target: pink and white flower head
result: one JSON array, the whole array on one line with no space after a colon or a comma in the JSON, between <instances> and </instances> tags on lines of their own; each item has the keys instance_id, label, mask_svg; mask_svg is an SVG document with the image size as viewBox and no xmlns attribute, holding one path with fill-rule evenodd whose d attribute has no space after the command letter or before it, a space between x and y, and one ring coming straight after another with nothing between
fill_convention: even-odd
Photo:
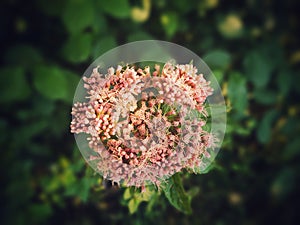
<instances>
[{"instance_id":1,"label":"pink and white flower head","mask_svg":"<svg viewBox=\"0 0 300 225\"><path fill-rule=\"evenodd\" d=\"M176 173L185 169L197 172L206 159L210 158L209 149L214 147L216 139L207 129L206 125L208 113L206 109L206 103L208 96L212 95L213 90L210 84L193 64L174 65L169 62L162 66L156 65L152 72L149 67L139 68L127 65L109 69L105 75L99 73L96 66L89 77L83 77L84 87L87 93L87 101L75 103L72 110L71 132L77 134L86 134L86 139L88 143L89 152L87 157L91 165L105 178L117 183L121 183L128 186L143 186L149 184L154 184L159 186L160 182Z\"/></svg>"}]
</instances>

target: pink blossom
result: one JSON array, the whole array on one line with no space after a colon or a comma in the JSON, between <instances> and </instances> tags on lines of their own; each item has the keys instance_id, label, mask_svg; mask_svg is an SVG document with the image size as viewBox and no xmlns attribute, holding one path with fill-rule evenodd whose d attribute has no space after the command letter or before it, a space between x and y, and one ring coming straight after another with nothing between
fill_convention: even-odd
<instances>
[{"instance_id":1,"label":"pink blossom","mask_svg":"<svg viewBox=\"0 0 300 225\"><path fill-rule=\"evenodd\" d=\"M161 70L159 65L155 65L155 70L151 75L149 67L136 69L128 66L124 67L110 68L105 76L101 75L96 66L90 77L83 77L84 87L87 92L87 102L83 103L79 102L74 104L72 112L71 132L77 134L85 133L89 135L87 139L90 148L95 153L89 157L90 162L100 174L116 183L122 183L128 186L143 186L152 183L158 185L165 179L184 168L193 170L200 165L203 157L211 157L207 149L214 145L214 137L202 128L206 124L205 117L206 117L205 104L206 98L213 93L210 83L204 79L203 75L197 73L197 69L191 64L183 65L174 65L167 62ZM191 116L196 110L201 117L197 118Z\"/></svg>"}]
</instances>

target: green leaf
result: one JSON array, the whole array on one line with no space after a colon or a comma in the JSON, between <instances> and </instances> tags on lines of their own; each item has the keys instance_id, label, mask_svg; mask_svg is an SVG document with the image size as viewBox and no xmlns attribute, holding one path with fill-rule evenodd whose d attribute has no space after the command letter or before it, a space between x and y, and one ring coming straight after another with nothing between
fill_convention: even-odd
<instances>
[{"instance_id":1,"label":"green leaf","mask_svg":"<svg viewBox=\"0 0 300 225\"><path fill-rule=\"evenodd\" d=\"M176 32L178 28L178 20L179 20L178 16L176 12L168 12L161 15L161 23L163 27L168 38L171 38Z\"/></svg>"},{"instance_id":2,"label":"green leaf","mask_svg":"<svg viewBox=\"0 0 300 225\"><path fill-rule=\"evenodd\" d=\"M173 206L180 211L186 214L190 214L192 213L191 204L191 198L185 191L183 187L182 181L180 177L179 173L177 173L167 180L166 182L162 183L161 187L166 197Z\"/></svg>"},{"instance_id":3,"label":"green leaf","mask_svg":"<svg viewBox=\"0 0 300 225\"><path fill-rule=\"evenodd\" d=\"M88 200L90 189L92 185L92 179L88 177L83 177L78 181L76 182L73 180L65 187L66 189L64 194L67 196L76 196L80 198L83 202L86 202Z\"/></svg>"},{"instance_id":4,"label":"green leaf","mask_svg":"<svg viewBox=\"0 0 300 225\"><path fill-rule=\"evenodd\" d=\"M93 56L95 60L97 58L106 52L116 47L117 45L117 43L114 36L109 35L109 36L104 37L99 40L96 45L93 49Z\"/></svg>"},{"instance_id":5,"label":"green leaf","mask_svg":"<svg viewBox=\"0 0 300 225\"><path fill-rule=\"evenodd\" d=\"M92 38L91 34L87 33L82 33L84 34L78 33L80 34L73 34L67 41L63 48L63 54L66 60L67 60L72 63L79 63L84 61L87 60L90 55L91 50L92 46Z\"/></svg>"},{"instance_id":6,"label":"green leaf","mask_svg":"<svg viewBox=\"0 0 300 225\"><path fill-rule=\"evenodd\" d=\"M76 89L80 80L80 76L70 71L66 70L62 70L67 81L67 94L65 99L64 100L69 103L72 103L73 101L74 96L75 92Z\"/></svg>"},{"instance_id":7,"label":"green leaf","mask_svg":"<svg viewBox=\"0 0 300 225\"><path fill-rule=\"evenodd\" d=\"M33 80L34 86L39 93L48 98L54 100L63 100L67 98L68 98L68 82L64 73L61 69L55 66L38 66L34 69L33 74Z\"/></svg>"},{"instance_id":8,"label":"green leaf","mask_svg":"<svg viewBox=\"0 0 300 225\"><path fill-rule=\"evenodd\" d=\"M52 125L50 126L49 127L49 133L52 133L52 137L56 137L58 138L65 134L67 132L68 134L69 130L69 125L70 119L69 115L70 109L70 105L66 106L67 105L60 105L60 107L55 109L54 114L56 116L53 116L48 119L48 123Z\"/></svg>"},{"instance_id":9,"label":"green leaf","mask_svg":"<svg viewBox=\"0 0 300 225\"><path fill-rule=\"evenodd\" d=\"M261 52L257 51L253 50L255 51L249 52L244 61L244 65L245 71L249 79L257 88L261 88L266 86L268 83L270 79L271 75L271 73L274 67L271 63L269 59Z\"/></svg>"},{"instance_id":10,"label":"green leaf","mask_svg":"<svg viewBox=\"0 0 300 225\"><path fill-rule=\"evenodd\" d=\"M126 200L130 199L132 197L130 188L126 188L123 195L123 199Z\"/></svg>"},{"instance_id":11,"label":"green leaf","mask_svg":"<svg viewBox=\"0 0 300 225\"><path fill-rule=\"evenodd\" d=\"M133 214L137 211L138 207L139 206L141 202L134 198L132 199L128 202L128 207L130 214Z\"/></svg>"},{"instance_id":12,"label":"green leaf","mask_svg":"<svg viewBox=\"0 0 300 225\"><path fill-rule=\"evenodd\" d=\"M291 160L295 157L299 156L300 154L300 139L295 139L288 142L288 143L285 148L283 154L283 158L286 160Z\"/></svg>"},{"instance_id":13,"label":"green leaf","mask_svg":"<svg viewBox=\"0 0 300 225\"><path fill-rule=\"evenodd\" d=\"M283 70L279 72L276 78L276 82L281 95L286 96L288 94L291 88L292 84L292 77L293 75L291 71L287 70Z\"/></svg>"},{"instance_id":14,"label":"green leaf","mask_svg":"<svg viewBox=\"0 0 300 225\"><path fill-rule=\"evenodd\" d=\"M106 34L107 32L107 20L105 16L101 13L97 12L97 15L96 13L95 18L92 25L93 31L95 31L95 33L100 34Z\"/></svg>"},{"instance_id":15,"label":"green leaf","mask_svg":"<svg viewBox=\"0 0 300 225\"><path fill-rule=\"evenodd\" d=\"M71 71L61 68L57 68L59 67L52 69L57 71L53 73L59 73L60 75L60 78L59 79L65 80L66 81L61 81L61 88L65 87L63 88L66 90L61 92L63 92L59 98L57 98L63 100L67 103L71 103L73 102L74 94L80 80L80 76ZM38 102L38 104L42 105L43 109L51 107L51 106L48 102L42 101L44 103ZM48 113L46 112L40 112L43 113ZM43 106L46 104L47 104L47 106ZM50 99L54 99L52 98L50 97ZM61 77L65 77L63 78L61 78Z\"/></svg>"},{"instance_id":16,"label":"green leaf","mask_svg":"<svg viewBox=\"0 0 300 225\"><path fill-rule=\"evenodd\" d=\"M155 188L152 186L146 186L143 191L134 189L132 188L126 188L123 195L123 199L128 201L129 199L128 206L130 214L132 214L136 212L138 208L138 207L143 201L147 202L153 199L157 194Z\"/></svg>"},{"instance_id":17,"label":"green leaf","mask_svg":"<svg viewBox=\"0 0 300 225\"><path fill-rule=\"evenodd\" d=\"M1 79L2 80L0 84L0 94L1 96L0 101L1 103L5 103L15 101L19 101L26 100L30 95L31 90L26 79L25 74L23 68L17 67L12 68L8 67L6 68L2 68L0 69Z\"/></svg>"},{"instance_id":18,"label":"green leaf","mask_svg":"<svg viewBox=\"0 0 300 225\"><path fill-rule=\"evenodd\" d=\"M53 212L53 211L50 204L32 203L34 204L30 204L28 210L29 210L30 218L32 218L32 223L34 220L34 223L38 224L42 224L45 220L45 219L50 217Z\"/></svg>"},{"instance_id":19,"label":"green leaf","mask_svg":"<svg viewBox=\"0 0 300 225\"><path fill-rule=\"evenodd\" d=\"M29 68L36 65L37 64L41 63L43 60L43 58L39 51L35 48L29 45L16 45L12 47L6 52L6 53L4 58L6 63L12 65L22 66L24 68Z\"/></svg>"},{"instance_id":20,"label":"green leaf","mask_svg":"<svg viewBox=\"0 0 300 225\"><path fill-rule=\"evenodd\" d=\"M20 127L18 133L15 133L16 137L15 137L17 141L15 142L18 143L20 142L21 145L25 143L29 140L35 136L37 136L42 133L40 132L46 131L49 126L48 121L40 119L35 119L35 121L31 123L27 123Z\"/></svg>"},{"instance_id":21,"label":"green leaf","mask_svg":"<svg viewBox=\"0 0 300 225\"><path fill-rule=\"evenodd\" d=\"M289 137L289 141L290 139L290 138L295 136L298 132L299 126L299 119L297 117L293 117L292 116L284 118L286 121L282 128L281 127L281 131L283 134L284 135Z\"/></svg>"},{"instance_id":22,"label":"green leaf","mask_svg":"<svg viewBox=\"0 0 300 225\"><path fill-rule=\"evenodd\" d=\"M62 15L62 18L63 22L70 33L77 33L92 25L93 22L95 17L95 10L92 1L88 0L86 1L72 0L68 0L64 11Z\"/></svg>"},{"instance_id":23,"label":"green leaf","mask_svg":"<svg viewBox=\"0 0 300 225\"><path fill-rule=\"evenodd\" d=\"M111 0L109 1L97 1L97 8L98 6L99 10L103 10L106 13L116 18L122 19L123 18L128 18L130 15L131 8L130 7L128 0Z\"/></svg>"},{"instance_id":24,"label":"green leaf","mask_svg":"<svg viewBox=\"0 0 300 225\"><path fill-rule=\"evenodd\" d=\"M271 186L271 191L272 193L277 199L282 200L288 196L288 195L294 191L297 186L296 187L296 182L295 184L297 174L296 173L293 169L289 168L285 168L281 170L273 182Z\"/></svg>"},{"instance_id":25,"label":"green leaf","mask_svg":"<svg viewBox=\"0 0 300 225\"><path fill-rule=\"evenodd\" d=\"M173 0L172 3L176 9L176 11L179 11L181 13L186 13L192 10L193 10L194 6L193 4L187 4L187 2L180 0Z\"/></svg>"},{"instance_id":26,"label":"green leaf","mask_svg":"<svg viewBox=\"0 0 300 225\"><path fill-rule=\"evenodd\" d=\"M128 42L138 41L145 40L150 40L154 38L149 34L146 32L142 31L138 31L136 32L135 32L131 34L129 34L127 38Z\"/></svg>"},{"instance_id":27,"label":"green leaf","mask_svg":"<svg viewBox=\"0 0 300 225\"><path fill-rule=\"evenodd\" d=\"M221 50L214 50L204 55L203 58L204 61L210 68L215 69L219 69L223 70L228 68L231 62L231 56L228 52Z\"/></svg>"},{"instance_id":28,"label":"green leaf","mask_svg":"<svg viewBox=\"0 0 300 225\"><path fill-rule=\"evenodd\" d=\"M82 179L81 177L81 182L79 183L78 196L83 202L86 202L88 199L89 194L91 185L91 178L87 177L83 177Z\"/></svg>"},{"instance_id":29,"label":"green leaf","mask_svg":"<svg viewBox=\"0 0 300 225\"><path fill-rule=\"evenodd\" d=\"M46 0L39 0L34 2L39 6L37 7L47 15L54 16L58 16L62 15L63 11L64 10L66 5L66 1L56 0L50 0L52 1Z\"/></svg>"},{"instance_id":30,"label":"green leaf","mask_svg":"<svg viewBox=\"0 0 300 225\"><path fill-rule=\"evenodd\" d=\"M212 71L214 76L215 76L216 79L219 84L221 84L223 80L224 76L224 72L221 70L217 70L219 69L215 70Z\"/></svg>"},{"instance_id":31,"label":"green leaf","mask_svg":"<svg viewBox=\"0 0 300 225\"><path fill-rule=\"evenodd\" d=\"M277 99L277 93L275 91L266 89L256 89L253 94L254 99L259 103L266 105L269 105L275 103Z\"/></svg>"},{"instance_id":32,"label":"green leaf","mask_svg":"<svg viewBox=\"0 0 300 225\"><path fill-rule=\"evenodd\" d=\"M230 75L228 83L228 96L232 104L232 107L238 111L239 113L243 114L246 109L248 105L247 94L246 80L244 76L237 72L234 72L230 74Z\"/></svg>"},{"instance_id":33,"label":"green leaf","mask_svg":"<svg viewBox=\"0 0 300 225\"><path fill-rule=\"evenodd\" d=\"M259 142L264 144L268 142L269 141L271 136L272 128L273 123L276 118L278 114L279 113L275 110L271 110L266 113L265 114L258 126L257 129L257 138L259 141Z\"/></svg>"}]
</instances>

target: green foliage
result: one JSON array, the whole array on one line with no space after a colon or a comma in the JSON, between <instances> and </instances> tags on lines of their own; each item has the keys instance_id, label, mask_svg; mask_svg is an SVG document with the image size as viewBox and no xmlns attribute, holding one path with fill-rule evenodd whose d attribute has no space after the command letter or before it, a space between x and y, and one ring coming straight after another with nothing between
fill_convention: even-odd
<instances>
[{"instance_id":1,"label":"green foliage","mask_svg":"<svg viewBox=\"0 0 300 225\"><path fill-rule=\"evenodd\" d=\"M258 140L262 143L266 143L270 140L271 136L271 135L273 124L278 114L279 113L275 110L271 110L266 113L258 126L257 131L257 136Z\"/></svg>"},{"instance_id":2,"label":"green foliage","mask_svg":"<svg viewBox=\"0 0 300 225\"><path fill-rule=\"evenodd\" d=\"M63 12L65 8L67 1L56 0L52 0L50 3L48 0L40 0L35 2L37 3L37 4L42 11L47 15L54 16L58 16L62 15Z\"/></svg>"},{"instance_id":3,"label":"green foliage","mask_svg":"<svg viewBox=\"0 0 300 225\"><path fill-rule=\"evenodd\" d=\"M248 104L247 97L247 93L246 78L241 74L237 72L234 72L230 74L230 75L228 83L228 97L231 102L232 107L239 113L242 114L244 113L246 109Z\"/></svg>"},{"instance_id":4,"label":"green foliage","mask_svg":"<svg viewBox=\"0 0 300 225\"><path fill-rule=\"evenodd\" d=\"M244 61L245 71L248 77L248 78L256 87L261 88L265 87L268 83L271 77L271 73L275 65L272 63L271 59L264 56L261 52L257 51L253 51L249 52Z\"/></svg>"},{"instance_id":5,"label":"green foliage","mask_svg":"<svg viewBox=\"0 0 300 225\"><path fill-rule=\"evenodd\" d=\"M148 202L148 206L147 210L149 211L152 209L152 205L157 199L159 195L160 194L156 191L154 186L147 186L140 190L136 190L133 188L126 188L123 195L123 198L127 203L130 214L136 213L140 204L143 202Z\"/></svg>"},{"instance_id":6,"label":"green foliage","mask_svg":"<svg viewBox=\"0 0 300 225\"><path fill-rule=\"evenodd\" d=\"M297 20L299 3L295 1L246 1L243 5L239 1L197 0L188 1L146 0L141 1L117 0L108 1L92 0L52 0L14 1L4 0L0 2L1 20L0 114L1 173L1 195L4 207L1 213L1 224L118 224L268 224L296 224L297 210L299 195L297 188L300 184L300 142L298 137L300 132L299 103L300 44L298 36L299 24ZM142 189L117 187L103 180L86 165L69 130L71 118L70 114L74 92L81 76L93 60L110 49L127 42L144 39L168 40L188 48L199 55L212 70L221 87L227 106L227 124L226 133L221 149L214 162L205 171L196 171L202 175L176 174L163 183L160 190L148 185ZM133 9L140 9L146 3L150 5L149 10L133 16ZM148 52L144 52L144 56L162 55L158 48Z\"/></svg>"},{"instance_id":7,"label":"green foliage","mask_svg":"<svg viewBox=\"0 0 300 225\"><path fill-rule=\"evenodd\" d=\"M6 102L19 101L26 100L29 96L31 91L25 76L25 72L23 68L19 67L13 67L9 68L1 68L0 72L1 76L1 78L6 82L1 82L0 85L1 93L1 97L0 102Z\"/></svg>"},{"instance_id":8,"label":"green foliage","mask_svg":"<svg viewBox=\"0 0 300 225\"><path fill-rule=\"evenodd\" d=\"M46 97L50 99L56 100L59 99L65 99L67 96L67 86L68 84L66 79L59 69L59 68L52 66L40 66L35 68L33 73L34 85L37 91L39 92Z\"/></svg>"},{"instance_id":9,"label":"green foliage","mask_svg":"<svg viewBox=\"0 0 300 225\"><path fill-rule=\"evenodd\" d=\"M116 0L111 0L111 1L104 2L106 1L98 1L97 6L101 9L106 13L116 18L125 18L129 17L130 13L130 6L128 0L124 0L120 1Z\"/></svg>"},{"instance_id":10,"label":"green foliage","mask_svg":"<svg viewBox=\"0 0 300 225\"><path fill-rule=\"evenodd\" d=\"M292 160L294 158L299 157L300 153L300 147L299 149L300 143L300 139L295 139L293 140L287 144L287 145L283 154L283 158L288 161L288 160Z\"/></svg>"},{"instance_id":11,"label":"green foliage","mask_svg":"<svg viewBox=\"0 0 300 225\"><path fill-rule=\"evenodd\" d=\"M161 23L164 28L166 34L168 38L171 38L176 32L178 28L178 18L177 13L173 12L168 12L161 15Z\"/></svg>"},{"instance_id":12,"label":"green foliage","mask_svg":"<svg viewBox=\"0 0 300 225\"><path fill-rule=\"evenodd\" d=\"M164 183L162 184L162 188L166 197L173 206L180 211L181 211L186 214L190 214L192 213L191 204L191 196L186 193L183 187L182 181L180 176L178 173L174 175Z\"/></svg>"},{"instance_id":13,"label":"green foliage","mask_svg":"<svg viewBox=\"0 0 300 225\"><path fill-rule=\"evenodd\" d=\"M295 189L295 178L296 176L295 171L290 168L285 168L287 169L282 169L277 175L274 181L272 182L271 187L271 191L272 193L275 197L277 199L280 201L284 200L288 195L290 193Z\"/></svg>"},{"instance_id":14,"label":"green foliage","mask_svg":"<svg viewBox=\"0 0 300 225\"><path fill-rule=\"evenodd\" d=\"M226 70L229 66L231 62L231 56L228 52L220 50L215 50L211 51L205 55L203 57L204 62L208 64L211 69L215 69Z\"/></svg>"},{"instance_id":15,"label":"green foliage","mask_svg":"<svg viewBox=\"0 0 300 225\"><path fill-rule=\"evenodd\" d=\"M132 34L129 34L128 37L128 42L138 41L145 40L150 40L154 38L149 34L143 31L139 31Z\"/></svg>"},{"instance_id":16,"label":"green foliage","mask_svg":"<svg viewBox=\"0 0 300 225\"><path fill-rule=\"evenodd\" d=\"M281 94L285 97L289 92L291 88L292 84L292 77L294 76L290 70L288 69L286 70L282 70L279 72L276 80L278 88Z\"/></svg>"},{"instance_id":17,"label":"green foliage","mask_svg":"<svg viewBox=\"0 0 300 225\"><path fill-rule=\"evenodd\" d=\"M24 68L29 68L33 66L42 62L43 62L43 58L40 52L35 48L29 45L24 45L20 44L22 45L16 45L10 48L7 52L5 56L5 60L7 64L11 65L20 66Z\"/></svg>"},{"instance_id":18,"label":"green foliage","mask_svg":"<svg viewBox=\"0 0 300 225\"><path fill-rule=\"evenodd\" d=\"M77 34L72 34L67 41L62 49L63 55L66 59L67 60L72 63L79 63L87 60L91 53L92 45L92 35L88 33L81 33Z\"/></svg>"},{"instance_id":19,"label":"green foliage","mask_svg":"<svg viewBox=\"0 0 300 225\"><path fill-rule=\"evenodd\" d=\"M116 41L114 36L110 35L108 36L104 36L106 37L101 38L95 46L93 50L93 54L94 58L95 59L99 57L99 55L101 55L110 50L116 47L117 45Z\"/></svg>"},{"instance_id":20,"label":"green foliage","mask_svg":"<svg viewBox=\"0 0 300 225\"><path fill-rule=\"evenodd\" d=\"M65 69L60 68L56 66L49 66L41 65L34 68L33 73L33 82L34 86L39 93L45 97L54 100L63 100L67 102L71 103L73 99L74 92L77 86L80 77L73 73Z\"/></svg>"},{"instance_id":21,"label":"green foliage","mask_svg":"<svg viewBox=\"0 0 300 225\"><path fill-rule=\"evenodd\" d=\"M68 0L64 11L62 16L62 20L65 25L67 29L70 33L79 33L85 29L86 28L91 27L95 19L95 14L96 12L93 5L92 1L88 0L89 1L73 0Z\"/></svg>"}]
</instances>

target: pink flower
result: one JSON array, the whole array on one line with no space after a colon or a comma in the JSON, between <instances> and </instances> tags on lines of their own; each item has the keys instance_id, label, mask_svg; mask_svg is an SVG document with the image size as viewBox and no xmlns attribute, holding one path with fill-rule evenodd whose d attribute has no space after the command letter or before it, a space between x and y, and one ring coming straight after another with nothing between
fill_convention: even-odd
<instances>
[{"instance_id":1,"label":"pink flower","mask_svg":"<svg viewBox=\"0 0 300 225\"><path fill-rule=\"evenodd\" d=\"M170 63L166 63L161 71L157 64L154 71L151 75L149 66L144 69L126 66L126 67L109 68L106 78L98 73L98 68L94 69L90 77L83 77L85 90L86 89L88 102L82 103L75 103L72 109L73 118L71 124L71 132L77 134L83 133L88 134L87 142L94 153L88 159L93 167L105 178L117 183L121 182L128 186L143 186L151 183L159 185L161 181L184 169L189 169L193 171L200 165L204 157L210 157L208 149L214 145L214 138L202 128L206 123L205 101L208 96L212 94L213 90L201 74L197 74L197 69L191 64L174 66ZM201 115L195 118L194 114Z\"/></svg>"}]
</instances>

